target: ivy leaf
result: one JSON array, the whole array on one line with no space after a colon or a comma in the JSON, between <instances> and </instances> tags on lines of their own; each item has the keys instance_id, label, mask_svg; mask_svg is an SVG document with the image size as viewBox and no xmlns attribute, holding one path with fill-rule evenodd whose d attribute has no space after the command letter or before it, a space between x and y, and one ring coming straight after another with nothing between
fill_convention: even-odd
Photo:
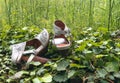
<instances>
[{"instance_id":1,"label":"ivy leaf","mask_svg":"<svg viewBox=\"0 0 120 83\"><path fill-rule=\"evenodd\" d=\"M75 42L79 44L83 42L85 40L79 40L75 41Z\"/></svg>"},{"instance_id":2,"label":"ivy leaf","mask_svg":"<svg viewBox=\"0 0 120 83\"><path fill-rule=\"evenodd\" d=\"M37 77L33 79L32 78L33 83L42 83L38 77Z\"/></svg>"},{"instance_id":3,"label":"ivy leaf","mask_svg":"<svg viewBox=\"0 0 120 83\"><path fill-rule=\"evenodd\" d=\"M26 71L20 71L14 74L14 75L9 78L14 79L20 78L24 75L28 75L30 73Z\"/></svg>"},{"instance_id":4,"label":"ivy leaf","mask_svg":"<svg viewBox=\"0 0 120 83\"><path fill-rule=\"evenodd\" d=\"M0 53L0 57L3 57L5 55L1 54ZM0 51L1 53L1 49Z\"/></svg>"},{"instance_id":5,"label":"ivy leaf","mask_svg":"<svg viewBox=\"0 0 120 83\"><path fill-rule=\"evenodd\" d=\"M100 35L100 33L99 32L95 32L93 35L96 37Z\"/></svg>"},{"instance_id":6,"label":"ivy leaf","mask_svg":"<svg viewBox=\"0 0 120 83\"><path fill-rule=\"evenodd\" d=\"M51 75L48 73L46 73L41 79L41 81L47 83L48 82L52 82L52 75Z\"/></svg>"},{"instance_id":7,"label":"ivy leaf","mask_svg":"<svg viewBox=\"0 0 120 83\"><path fill-rule=\"evenodd\" d=\"M13 79L7 79L6 82L9 83L14 83L17 82ZM4 77L4 79L5 79L5 78Z\"/></svg>"},{"instance_id":8,"label":"ivy leaf","mask_svg":"<svg viewBox=\"0 0 120 83\"><path fill-rule=\"evenodd\" d=\"M0 76L0 80L4 80L4 76Z\"/></svg>"},{"instance_id":9,"label":"ivy leaf","mask_svg":"<svg viewBox=\"0 0 120 83\"><path fill-rule=\"evenodd\" d=\"M112 80L116 80L115 79L113 75L109 75L108 78Z\"/></svg>"},{"instance_id":10,"label":"ivy leaf","mask_svg":"<svg viewBox=\"0 0 120 83\"><path fill-rule=\"evenodd\" d=\"M66 82L64 81L68 80L68 76L67 73L60 73L56 74L53 78L56 82Z\"/></svg>"},{"instance_id":11,"label":"ivy leaf","mask_svg":"<svg viewBox=\"0 0 120 83\"><path fill-rule=\"evenodd\" d=\"M105 56L109 56L108 55L98 54L99 55L95 55L95 58L99 59Z\"/></svg>"},{"instance_id":12,"label":"ivy leaf","mask_svg":"<svg viewBox=\"0 0 120 83\"><path fill-rule=\"evenodd\" d=\"M30 65L38 66L42 64L39 62L32 62L34 61L30 62Z\"/></svg>"},{"instance_id":13,"label":"ivy leaf","mask_svg":"<svg viewBox=\"0 0 120 83\"><path fill-rule=\"evenodd\" d=\"M107 62L106 65L105 69L109 72L115 72L119 71L119 64L116 62Z\"/></svg>"},{"instance_id":14,"label":"ivy leaf","mask_svg":"<svg viewBox=\"0 0 120 83\"><path fill-rule=\"evenodd\" d=\"M86 56L84 57L88 60L90 60L93 56L93 52L85 49L83 52Z\"/></svg>"},{"instance_id":15,"label":"ivy leaf","mask_svg":"<svg viewBox=\"0 0 120 83\"><path fill-rule=\"evenodd\" d=\"M69 70L68 73L68 78L71 78L73 76L75 76L73 75L77 72L74 70Z\"/></svg>"},{"instance_id":16,"label":"ivy leaf","mask_svg":"<svg viewBox=\"0 0 120 83\"><path fill-rule=\"evenodd\" d=\"M115 46L115 42L113 41L109 41L108 44L109 46L114 47Z\"/></svg>"},{"instance_id":17,"label":"ivy leaf","mask_svg":"<svg viewBox=\"0 0 120 83\"><path fill-rule=\"evenodd\" d=\"M109 82L103 79L102 80L101 78L100 83L109 83Z\"/></svg>"},{"instance_id":18,"label":"ivy leaf","mask_svg":"<svg viewBox=\"0 0 120 83\"><path fill-rule=\"evenodd\" d=\"M73 55L71 56L70 57L70 58L76 61L80 61L80 57Z\"/></svg>"},{"instance_id":19,"label":"ivy leaf","mask_svg":"<svg viewBox=\"0 0 120 83\"><path fill-rule=\"evenodd\" d=\"M93 53L95 54L99 54L103 51L99 48L95 47L94 49L93 47Z\"/></svg>"},{"instance_id":20,"label":"ivy leaf","mask_svg":"<svg viewBox=\"0 0 120 83\"><path fill-rule=\"evenodd\" d=\"M66 70L66 69L69 64L70 63L66 60L60 60L62 61L58 62L57 67L57 71L62 71Z\"/></svg>"},{"instance_id":21,"label":"ivy leaf","mask_svg":"<svg viewBox=\"0 0 120 83\"><path fill-rule=\"evenodd\" d=\"M70 66L71 68L75 67L73 68L85 68L87 66L83 66L78 64L71 63Z\"/></svg>"},{"instance_id":22,"label":"ivy leaf","mask_svg":"<svg viewBox=\"0 0 120 83\"><path fill-rule=\"evenodd\" d=\"M107 33L108 32L107 28L103 27L99 27L97 30L98 32Z\"/></svg>"},{"instance_id":23,"label":"ivy leaf","mask_svg":"<svg viewBox=\"0 0 120 83\"><path fill-rule=\"evenodd\" d=\"M82 52L87 55L91 55L92 53L92 51L86 50L86 49Z\"/></svg>"},{"instance_id":24,"label":"ivy leaf","mask_svg":"<svg viewBox=\"0 0 120 83\"><path fill-rule=\"evenodd\" d=\"M39 75L40 75L46 71L46 69L44 69L43 67L39 69L36 74Z\"/></svg>"},{"instance_id":25,"label":"ivy leaf","mask_svg":"<svg viewBox=\"0 0 120 83\"><path fill-rule=\"evenodd\" d=\"M120 52L118 52L117 55L120 55Z\"/></svg>"},{"instance_id":26,"label":"ivy leaf","mask_svg":"<svg viewBox=\"0 0 120 83\"><path fill-rule=\"evenodd\" d=\"M91 75L89 76L88 77L88 81L86 82L91 83L95 83L93 81L95 78L95 76Z\"/></svg>"},{"instance_id":27,"label":"ivy leaf","mask_svg":"<svg viewBox=\"0 0 120 83\"><path fill-rule=\"evenodd\" d=\"M34 76L36 73L36 71L33 71L29 73L31 74L29 75Z\"/></svg>"},{"instance_id":28,"label":"ivy leaf","mask_svg":"<svg viewBox=\"0 0 120 83\"><path fill-rule=\"evenodd\" d=\"M119 73L117 72L115 74L114 72L114 76L117 78L120 78L120 71Z\"/></svg>"},{"instance_id":29,"label":"ivy leaf","mask_svg":"<svg viewBox=\"0 0 120 83\"><path fill-rule=\"evenodd\" d=\"M82 42L80 46L75 50L78 51L83 51L87 45L87 43L86 42Z\"/></svg>"},{"instance_id":30,"label":"ivy leaf","mask_svg":"<svg viewBox=\"0 0 120 83\"><path fill-rule=\"evenodd\" d=\"M106 69L98 69L97 71L97 75L96 73L97 77L104 78L105 78L106 74L107 76L107 71L104 70Z\"/></svg>"},{"instance_id":31,"label":"ivy leaf","mask_svg":"<svg viewBox=\"0 0 120 83\"><path fill-rule=\"evenodd\" d=\"M120 52L120 48L117 48L113 50L117 51L115 52Z\"/></svg>"}]
</instances>

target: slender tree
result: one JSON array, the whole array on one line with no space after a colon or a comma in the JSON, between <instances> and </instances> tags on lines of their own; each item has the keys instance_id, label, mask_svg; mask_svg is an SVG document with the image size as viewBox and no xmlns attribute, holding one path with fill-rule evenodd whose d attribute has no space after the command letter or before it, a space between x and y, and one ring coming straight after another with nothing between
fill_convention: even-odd
<instances>
[{"instance_id":1,"label":"slender tree","mask_svg":"<svg viewBox=\"0 0 120 83\"><path fill-rule=\"evenodd\" d=\"M108 19L108 32L110 30L111 22L112 10L112 0L109 0L109 6Z\"/></svg>"},{"instance_id":2,"label":"slender tree","mask_svg":"<svg viewBox=\"0 0 120 83\"><path fill-rule=\"evenodd\" d=\"M11 9L11 5L10 0L8 3L10 4L7 4L7 0L4 0L5 4L5 11L6 9L5 13L6 11L6 16L8 20L8 24L11 25L11 19L10 21L11 17L10 19ZM8 5L9 5L9 6L8 7Z\"/></svg>"},{"instance_id":3,"label":"slender tree","mask_svg":"<svg viewBox=\"0 0 120 83\"><path fill-rule=\"evenodd\" d=\"M92 13L92 8L93 2L94 1L90 0L90 4L89 15L89 27L93 26L92 25L93 16Z\"/></svg>"}]
</instances>

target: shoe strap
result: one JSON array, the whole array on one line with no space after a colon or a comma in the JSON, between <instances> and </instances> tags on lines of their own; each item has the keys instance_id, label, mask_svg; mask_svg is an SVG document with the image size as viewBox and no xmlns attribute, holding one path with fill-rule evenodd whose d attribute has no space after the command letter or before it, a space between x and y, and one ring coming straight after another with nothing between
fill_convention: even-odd
<instances>
[{"instance_id":1,"label":"shoe strap","mask_svg":"<svg viewBox=\"0 0 120 83\"><path fill-rule=\"evenodd\" d=\"M30 49L32 50L27 50L23 52L23 55L32 54L34 54L34 50L36 49Z\"/></svg>"},{"instance_id":2,"label":"shoe strap","mask_svg":"<svg viewBox=\"0 0 120 83\"><path fill-rule=\"evenodd\" d=\"M43 48L44 50L44 46L45 48L48 42L49 36L49 35L46 29L44 29L41 33L36 36L35 39L38 39L41 43L41 45L36 49L28 50L23 53L24 54L32 54L37 55Z\"/></svg>"},{"instance_id":3,"label":"shoe strap","mask_svg":"<svg viewBox=\"0 0 120 83\"><path fill-rule=\"evenodd\" d=\"M44 46L42 44L41 46L34 50L34 54L37 55L38 55L39 52L43 49L44 49Z\"/></svg>"},{"instance_id":4,"label":"shoe strap","mask_svg":"<svg viewBox=\"0 0 120 83\"><path fill-rule=\"evenodd\" d=\"M36 49L28 50L23 52L23 55L31 54L38 55L39 52L43 49L44 49L43 45L40 46Z\"/></svg>"},{"instance_id":5,"label":"shoe strap","mask_svg":"<svg viewBox=\"0 0 120 83\"><path fill-rule=\"evenodd\" d=\"M34 54L31 54L27 61L26 66L28 68L29 68L29 64L33 59L35 56Z\"/></svg>"}]
</instances>

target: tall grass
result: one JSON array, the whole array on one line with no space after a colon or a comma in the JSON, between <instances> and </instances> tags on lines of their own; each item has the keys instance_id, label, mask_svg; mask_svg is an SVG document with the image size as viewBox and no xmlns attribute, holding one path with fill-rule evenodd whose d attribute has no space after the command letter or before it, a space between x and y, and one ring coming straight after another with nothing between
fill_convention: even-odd
<instances>
[{"instance_id":1,"label":"tall grass","mask_svg":"<svg viewBox=\"0 0 120 83\"><path fill-rule=\"evenodd\" d=\"M109 29L113 27L116 28L120 27L120 4L120 0L82 0L1 0L4 1L5 6L4 6L6 11L5 12L4 14L6 18L7 23L11 26L19 27L30 26L36 26L41 28L45 27L49 29L53 28L52 27L52 23L53 23L55 19L60 19L66 22L72 29L79 28L79 29L87 26L88 27L98 28L99 27L105 27ZM114 1L112 8L110 7L112 3L111 1Z\"/></svg>"},{"instance_id":2,"label":"tall grass","mask_svg":"<svg viewBox=\"0 0 120 83\"><path fill-rule=\"evenodd\" d=\"M2 15L3 11L2 5L3 7L3 1L0 0L0 31L1 33L2 25L2 19L3 15L2 17L3 13Z\"/></svg>"},{"instance_id":3,"label":"tall grass","mask_svg":"<svg viewBox=\"0 0 120 83\"><path fill-rule=\"evenodd\" d=\"M87 27L91 27L96 30L97 28L102 27L108 28L109 32L110 31L117 29L120 29L120 0L0 0L0 43L2 46L6 46L7 43L10 39L10 41L14 39L14 35L12 38L9 34L13 34L11 33L13 32L17 39L18 38L21 36L17 36L22 29L23 27L30 26L28 31L31 30L33 30L34 31L30 34L34 34L36 30L37 31L39 32L39 29L46 28L51 32L53 27L53 22L57 19L63 20L73 31L77 36L77 32L80 32L82 28ZM23 33L21 37L25 40L24 35Z\"/></svg>"}]
</instances>

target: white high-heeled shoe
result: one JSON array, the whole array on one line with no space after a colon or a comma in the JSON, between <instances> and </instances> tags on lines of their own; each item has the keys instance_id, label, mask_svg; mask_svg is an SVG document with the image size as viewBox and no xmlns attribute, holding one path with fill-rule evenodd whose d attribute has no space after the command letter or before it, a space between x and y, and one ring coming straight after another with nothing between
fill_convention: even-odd
<instances>
[{"instance_id":1,"label":"white high-heeled shoe","mask_svg":"<svg viewBox=\"0 0 120 83\"><path fill-rule=\"evenodd\" d=\"M54 27L54 37L52 41L53 45L54 44L58 50L64 50L70 48L71 45L71 41L67 39L69 38L66 38L71 36L71 34L70 29L67 27L65 23L64 23L60 20L56 20L53 25Z\"/></svg>"},{"instance_id":2,"label":"white high-heeled shoe","mask_svg":"<svg viewBox=\"0 0 120 83\"><path fill-rule=\"evenodd\" d=\"M33 59L33 58L37 56L37 57L42 54L43 54L44 50L47 50L47 48L49 40L49 34L47 30L45 29L33 39L29 41L20 43L19 44L15 44L11 46L12 52L11 58L12 62L16 64L17 63L21 63L21 60L23 56L28 55L30 56L27 56L28 58L26 62L27 62L28 65ZM39 57L41 61L39 62L44 63L48 61L46 58L42 58L41 56L41 58ZM26 45L27 46L31 46L35 48L31 50L25 50ZM38 58L37 61L39 61Z\"/></svg>"}]
</instances>

